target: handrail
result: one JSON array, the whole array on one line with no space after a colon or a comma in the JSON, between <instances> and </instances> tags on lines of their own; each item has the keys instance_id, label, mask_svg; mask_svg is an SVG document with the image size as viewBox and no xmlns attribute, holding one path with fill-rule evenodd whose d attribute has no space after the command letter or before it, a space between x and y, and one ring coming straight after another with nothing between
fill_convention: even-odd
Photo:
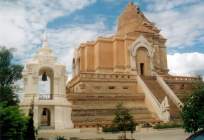
<instances>
[{"instance_id":1,"label":"handrail","mask_svg":"<svg viewBox=\"0 0 204 140\"><path fill-rule=\"evenodd\" d=\"M53 94L39 94L39 100L51 100L53 96L51 95Z\"/></svg>"},{"instance_id":2,"label":"handrail","mask_svg":"<svg viewBox=\"0 0 204 140\"><path fill-rule=\"evenodd\" d=\"M174 76L170 75L172 76L166 75L162 75L159 77L161 77L165 80L170 81L168 80L181 81L198 81L201 79L199 77L195 77L185 76Z\"/></svg>"},{"instance_id":3,"label":"handrail","mask_svg":"<svg viewBox=\"0 0 204 140\"><path fill-rule=\"evenodd\" d=\"M157 74L156 77L157 77L157 81L165 92L167 94L177 107L181 110L181 108L183 105L183 104L180 100L175 94L171 88L166 84L162 77Z\"/></svg>"},{"instance_id":4,"label":"handrail","mask_svg":"<svg viewBox=\"0 0 204 140\"><path fill-rule=\"evenodd\" d=\"M161 104L159 102L150 90L146 85L139 75L137 75L137 81L139 85L140 83L140 87L141 85L145 94L146 99L150 102L153 108L153 110L158 116L162 121L169 121L165 119L167 118L162 114L164 114L162 108L161 109Z\"/></svg>"}]
</instances>

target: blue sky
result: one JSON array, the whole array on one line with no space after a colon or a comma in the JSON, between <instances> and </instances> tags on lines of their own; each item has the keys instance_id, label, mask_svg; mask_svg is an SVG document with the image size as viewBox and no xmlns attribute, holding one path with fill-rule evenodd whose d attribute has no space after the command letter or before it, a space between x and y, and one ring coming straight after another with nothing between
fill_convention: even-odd
<instances>
[{"instance_id":1,"label":"blue sky","mask_svg":"<svg viewBox=\"0 0 204 140\"><path fill-rule=\"evenodd\" d=\"M49 45L53 50L59 61L65 64L69 75L71 72L71 64L74 48L78 47L80 43L96 39L99 36L108 36L113 35L117 27L117 18L126 6L130 0L5 0L0 0L0 45L3 45L9 48L16 48L15 54L17 62L24 63L33 56L39 47L41 47L42 34L46 30L48 37ZM168 49L168 64L171 73L182 75L191 74L204 74L204 15L204 0L132 0L135 4L139 5L142 11L150 21L154 22L159 29L161 29L161 34L168 39L166 45Z\"/></svg>"}]
</instances>

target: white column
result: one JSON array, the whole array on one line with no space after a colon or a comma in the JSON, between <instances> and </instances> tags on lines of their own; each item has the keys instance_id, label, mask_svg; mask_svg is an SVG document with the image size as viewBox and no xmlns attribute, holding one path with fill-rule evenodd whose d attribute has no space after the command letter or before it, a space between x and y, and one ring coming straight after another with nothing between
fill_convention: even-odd
<instances>
[{"instance_id":1,"label":"white column","mask_svg":"<svg viewBox=\"0 0 204 140\"><path fill-rule=\"evenodd\" d=\"M40 119L38 111L39 111L38 108L38 106L34 106L33 114L34 112L33 116L34 124L35 129L37 129L39 125Z\"/></svg>"}]
</instances>

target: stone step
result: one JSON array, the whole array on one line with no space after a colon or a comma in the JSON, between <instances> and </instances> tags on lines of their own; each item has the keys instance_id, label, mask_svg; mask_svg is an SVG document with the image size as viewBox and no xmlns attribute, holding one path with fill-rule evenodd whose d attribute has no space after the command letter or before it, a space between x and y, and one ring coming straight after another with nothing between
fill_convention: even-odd
<instances>
[{"instance_id":1,"label":"stone step","mask_svg":"<svg viewBox=\"0 0 204 140\"><path fill-rule=\"evenodd\" d=\"M122 105L128 108L140 107L144 107L145 106L144 101L145 100L130 101L126 101L117 100L113 101L72 101L73 107L73 109L95 109L112 108L116 108L117 105L121 103L124 104Z\"/></svg>"},{"instance_id":2,"label":"stone step","mask_svg":"<svg viewBox=\"0 0 204 140\"><path fill-rule=\"evenodd\" d=\"M170 108L170 114L171 118L178 118L180 113L179 114L179 109L177 107L171 100L167 95L165 92L156 80L156 78L155 77L151 78L150 77L146 78L147 77L142 77L142 78L147 86L151 91L160 103L162 103L162 101L163 101L165 97L167 97L169 102Z\"/></svg>"},{"instance_id":3,"label":"stone step","mask_svg":"<svg viewBox=\"0 0 204 140\"><path fill-rule=\"evenodd\" d=\"M143 76L143 80L147 86L151 91L160 103L162 102L166 95L165 93L157 82L156 79L147 79L144 77Z\"/></svg>"},{"instance_id":4,"label":"stone step","mask_svg":"<svg viewBox=\"0 0 204 140\"><path fill-rule=\"evenodd\" d=\"M108 115L114 115L114 112L117 110L115 109L73 109L72 112L72 116L95 116L99 115L97 116ZM150 112L145 108L132 108L128 110L131 112L129 113L134 114L150 114Z\"/></svg>"},{"instance_id":5,"label":"stone step","mask_svg":"<svg viewBox=\"0 0 204 140\"><path fill-rule=\"evenodd\" d=\"M117 99L113 100L108 100L104 99L103 101L103 99L99 100L90 100L86 99L88 100L68 100L70 101L74 104L76 105L80 105L83 104L81 105L85 104L83 105L90 104L109 104L114 103L112 104L125 103L129 102L134 103L132 102L144 103L144 99L133 99L125 100L121 99L115 100Z\"/></svg>"},{"instance_id":6,"label":"stone step","mask_svg":"<svg viewBox=\"0 0 204 140\"><path fill-rule=\"evenodd\" d=\"M121 92L123 93L115 92L77 92L75 93L67 93L68 96L80 96L80 95L84 96L82 95L87 96L102 96L100 95L105 96L112 96L113 95L120 96L133 95L134 97L135 93L133 92ZM143 95L143 93L141 92L137 92L137 95Z\"/></svg>"},{"instance_id":7,"label":"stone step","mask_svg":"<svg viewBox=\"0 0 204 140\"><path fill-rule=\"evenodd\" d=\"M74 127L78 128L85 127L94 127L103 126L107 127L112 125L112 123L114 116L109 117L105 116L100 116L103 118L95 118L91 120L89 118L85 120L81 120L84 118L77 118L79 119L75 118L73 121L74 123ZM143 116L139 117L134 117L135 122L138 123L143 123L147 122L152 123L160 122L160 121L150 116Z\"/></svg>"},{"instance_id":8,"label":"stone step","mask_svg":"<svg viewBox=\"0 0 204 140\"><path fill-rule=\"evenodd\" d=\"M107 115L93 116L77 116L72 119L74 121L90 121L105 120L103 121L110 120L114 120L112 119L116 116L114 114L112 115ZM133 118L137 120L138 119L147 119L154 118L150 115L152 114L143 114L140 113L136 114L132 114Z\"/></svg>"},{"instance_id":9,"label":"stone step","mask_svg":"<svg viewBox=\"0 0 204 140\"><path fill-rule=\"evenodd\" d=\"M144 100L145 97L144 94L139 94L137 95L122 95L124 96L118 95L107 95L109 96L102 95L98 96L100 95L80 95L68 96L68 99L71 101L91 101L95 100L93 101L108 100L114 101L117 100L123 100L121 101L128 100Z\"/></svg>"},{"instance_id":10,"label":"stone step","mask_svg":"<svg viewBox=\"0 0 204 140\"><path fill-rule=\"evenodd\" d=\"M86 124L90 122L112 122L115 116L113 115L102 115L104 116L100 115L102 116L77 116L72 119L72 122L73 120L74 124L79 123L84 123ZM134 117L135 122L141 122L141 121L145 122L145 120L153 120L151 121L155 120L153 121L157 120L154 118L149 114L133 114L133 119Z\"/></svg>"},{"instance_id":11,"label":"stone step","mask_svg":"<svg viewBox=\"0 0 204 140\"><path fill-rule=\"evenodd\" d=\"M72 109L83 109L81 110L86 109L115 109L118 104L122 102L99 102L101 103L96 102L92 103L88 102L87 101L85 105L84 101L83 103L79 104L81 103L76 104L76 102L72 107ZM145 106L144 102L124 102L123 105L124 106L127 108L140 108Z\"/></svg>"}]
</instances>

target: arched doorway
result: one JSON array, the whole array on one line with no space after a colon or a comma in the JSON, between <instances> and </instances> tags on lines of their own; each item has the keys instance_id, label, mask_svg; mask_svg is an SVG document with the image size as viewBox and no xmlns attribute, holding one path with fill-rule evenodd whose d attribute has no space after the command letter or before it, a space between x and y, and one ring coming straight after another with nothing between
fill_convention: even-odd
<instances>
[{"instance_id":1,"label":"arched doorway","mask_svg":"<svg viewBox=\"0 0 204 140\"><path fill-rule=\"evenodd\" d=\"M41 126L50 126L51 114L49 109L47 108L43 108L42 112L41 113Z\"/></svg>"},{"instance_id":2,"label":"arched doorway","mask_svg":"<svg viewBox=\"0 0 204 140\"><path fill-rule=\"evenodd\" d=\"M143 76L147 76L151 75L150 59L150 57L148 53L148 50L144 47L139 47L136 52L136 58L134 59L136 59L135 63L136 61L136 66L138 74Z\"/></svg>"}]
</instances>

